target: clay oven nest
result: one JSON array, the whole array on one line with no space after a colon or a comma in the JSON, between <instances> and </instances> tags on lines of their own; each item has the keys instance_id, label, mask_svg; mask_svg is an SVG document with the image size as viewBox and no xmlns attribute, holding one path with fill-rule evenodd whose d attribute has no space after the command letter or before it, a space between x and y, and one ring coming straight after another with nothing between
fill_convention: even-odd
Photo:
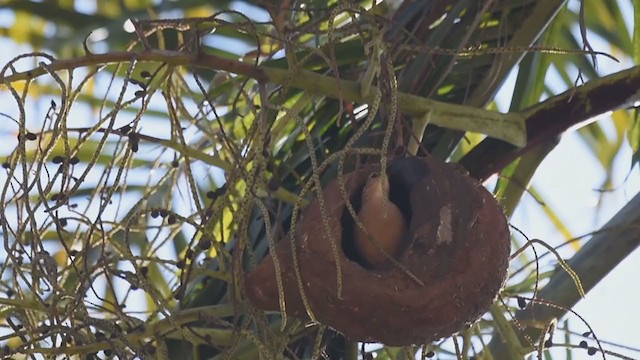
<instances>
[{"instance_id":1,"label":"clay oven nest","mask_svg":"<svg viewBox=\"0 0 640 360\"><path fill-rule=\"evenodd\" d=\"M399 207L408 224L400 245L393 255L397 263L390 260L383 266L372 268L360 259L354 244L355 224L347 209L337 181L329 183L322 193L335 240L340 250L336 258L323 224L319 202L315 200L305 209L295 235L296 252L305 296L312 311L318 321L342 333L353 340L379 342L393 346L426 343L454 334L474 322L489 309L506 278L510 249L510 240L507 222L501 208L492 195L480 184L453 166L431 158L404 157L391 160L387 170L390 200ZM246 296L256 307L277 312L280 308L272 253L246 276ZM279 242L275 250L281 269L287 315L308 318L300 293L293 265L290 237ZM356 210L362 203L362 192L371 174L379 171L378 166L369 166L345 175L346 190ZM342 280L342 298L338 297L336 260L340 264Z\"/></svg>"}]
</instances>

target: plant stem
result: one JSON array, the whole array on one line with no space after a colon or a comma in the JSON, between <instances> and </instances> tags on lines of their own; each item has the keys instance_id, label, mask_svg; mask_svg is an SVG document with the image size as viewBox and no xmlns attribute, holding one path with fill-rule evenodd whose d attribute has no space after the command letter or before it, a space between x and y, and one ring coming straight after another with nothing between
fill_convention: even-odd
<instances>
[{"instance_id":1,"label":"plant stem","mask_svg":"<svg viewBox=\"0 0 640 360\"><path fill-rule=\"evenodd\" d=\"M159 50L150 50L139 52L116 52L104 54L93 54L66 60L56 60L47 66L51 71L71 70L76 68L134 61L162 62L176 66L188 66L222 70L254 78L260 82L270 82L292 86L314 93L358 103L371 103L376 92L374 88L367 94L363 96L360 83L322 75L306 70L294 71L254 65L209 54L187 54L173 51ZM433 124L457 130L478 132L523 147L526 143L525 124L525 116L519 113L509 113L505 114L485 109L441 102L405 93L398 93L398 107L402 113L416 117L422 117L426 112L431 111ZM0 84L10 83L22 80L29 80L47 73L43 66L7 76L3 74L8 70L5 66L0 77ZM28 54L21 57L37 57L37 54Z\"/></svg>"}]
</instances>

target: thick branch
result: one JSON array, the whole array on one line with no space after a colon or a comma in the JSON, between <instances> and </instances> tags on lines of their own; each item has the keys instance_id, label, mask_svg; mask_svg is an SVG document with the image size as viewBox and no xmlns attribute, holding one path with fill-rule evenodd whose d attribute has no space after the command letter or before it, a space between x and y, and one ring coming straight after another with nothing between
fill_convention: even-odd
<instances>
[{"instance_id":1,"label":"thick branch","mask_svg":"<svg viewBox=\"0 0 640 360\"><path fill-rule=\"evenodd\" d=\"M330 76L325 76L306 70L294 71L254 65L203 53L197 55L161 50L151 50L142 52L120 52L86 56L68 60L56 60L48 66L52 71L69 70L81 67L133 61L151 61L169 63L174 65L199 67L226 71L252 77L262 82L266 81L295 87L321 95L358 103L373 103L376 91L370 91L368 95L362 95L359 82L343 80ZM398 106L401 112L414 117L421 117L429 110L432 114L432 123L452 129L483 133L523 147L526 141L523 114L517 113L502 114L494 111L441 102L405 93L398 93ZM0 84L32 79L47 73L42 66L32 70L7 76L0 76ZM6 66L2 73L6 73Z\"/></svg>"},{"instance_id":2,"label":"thick branch","mask_svg":"<svg viewBox=\"0 0 640 360\"><path fill-rule=\"evenodd\" d=\"M626 257L640 245L640 194L637 194L572 257L567 263L576 272L586 293L590 290ZM563 270L559 267L552 276L549 282L538 294L538 298L570 309L581 299L572 278ZM567 312L559 308L536 304L532 304L530 308L517 312L516 317L520 324L530 324L534 319L538 323L546 323L553 318L561 319ZM508 359L508 352L499 335L495 335L489 346L491 353L495 359ZM520 334L520 340L522 344L527 344L523 334L528 334L535 343L541 334L541 329L530 327Z\"/></svg>"},{"instance_id":3,"label":"thick branch","mask_svg":"<svg viewBox=\"0 0 640 360\"><path fill-rule=\"evenodd\" d=\"M503 141L488 138L469 152L460 162L470 173L473 177L483 180L500 170L518 157L527 152L544 141L559 135L571 127L584 123L593 117L609 111L632 105L634 101L640 99L640 65L602 78L592 80L581 86L570 89L563 93L522 111L526 118L527 136L528 141L526 147L518 148Z\"/></svg>"}]
</instances>

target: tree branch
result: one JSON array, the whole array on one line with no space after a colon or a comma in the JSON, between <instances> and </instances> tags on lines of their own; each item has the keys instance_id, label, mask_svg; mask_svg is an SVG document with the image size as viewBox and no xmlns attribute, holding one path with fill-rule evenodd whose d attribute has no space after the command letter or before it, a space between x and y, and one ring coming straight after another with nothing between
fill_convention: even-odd
<instances>
[{"instance_id":1,"label":"tree branch","mask_svg":"<svg viewBox=\"0 0 640 360\"><path fill-rule=\"evenodd\" d=\"M585 292L589 291L626 257L640 245L640 194L637 194L574 255L567 263L576 273L579 277ZM572 278L559 267L551 277L549 283L539 292L537 297L551 303L571 308L581 299ZM531 304L529 308L516 312L516 318L520 324L531 324L535 319L535 323L546 323L553 318L559 319L566 314L565 310L555 307L551 307L539 304ZM499 334L495 333L488 347L494 359L507 359L509 353ZM536 343L543 330L533 327L527 327L524 332L518 331L521 343L526 345L525 333Z\"/></svg>"},{"instance_id":2,"label":"tree branch","mask_svg":"<svg viewBox=\"0 0 640 360\"><path fill-rule=\"evenodd\" d=\"M527 137L528 141L525 147L519 148L500 140L487 138L462 158L460 162L476 179L484 180L501 169L520 156L545 141L559 135L570 128L583 123L595 116L627 106L632 106L634 101L640 99L640 66L636 66L629 69L604 77L590 81L583 85L566 91L520 112L526 117Z\"/></svg>"},{"instance_id":3,"label":"tree branch","mask_svg":"<svg viewBox=\"0 0 640 360\"><path fill-rule=\"evenodd\" d=\"M134 61L151 61L167 63L180 66L190 66L221 70L254 78L261 82L269 82L288 85L321 95L358 103L373 103L376 92L373 88L367 95L360 94L360 83L323 75L302 69L295 72L288 70L250 64L209 54L201 53L196 55L164 50L152 50L140 52L116 52L104 54L94 54L67 60L56 60L47 67L53 71L70 70L80 67L92 66ZM398 106L401 112L414 117L422 117L428 110L433 114L432 123L440 126L458 130L478 132L521 146L526 144L524 115L519 113L510 113L506 114L479 108L441 102L405 93L398 93ZM0 78L0 85L23 80L29 80L47 73L44 68L40 67L27 71L3 76L12 62L3 69ZM37 56L28 54L20 57Z\"/></svg>"}]
</instances>

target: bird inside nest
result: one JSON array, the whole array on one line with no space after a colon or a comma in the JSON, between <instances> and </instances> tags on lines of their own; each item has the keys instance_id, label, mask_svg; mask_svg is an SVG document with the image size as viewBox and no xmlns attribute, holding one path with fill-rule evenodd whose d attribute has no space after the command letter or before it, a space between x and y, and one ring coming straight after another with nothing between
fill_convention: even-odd
<instances>
[{"instance_id":1,"label":"bird inside nest","mask_svg":"<svg viewBox=\"0 0 640 360\"><path fill-rule=\"evenodd\" d=\"M406 158L397 158L389 164L386 174L375 172L371 174L362 188L351 200L359 220L367 231L363 231L356 223L348 211L344 212L342 217L343 231L343 251L348 258L368 269L381 269L390 263L389 257L396 257L401 250L411 219L410 190L416 179L415 176L406 176L405 171L411 168L411 161ZM387 180L387 186L382 185Z\"/></svg>"}]
</instances>

